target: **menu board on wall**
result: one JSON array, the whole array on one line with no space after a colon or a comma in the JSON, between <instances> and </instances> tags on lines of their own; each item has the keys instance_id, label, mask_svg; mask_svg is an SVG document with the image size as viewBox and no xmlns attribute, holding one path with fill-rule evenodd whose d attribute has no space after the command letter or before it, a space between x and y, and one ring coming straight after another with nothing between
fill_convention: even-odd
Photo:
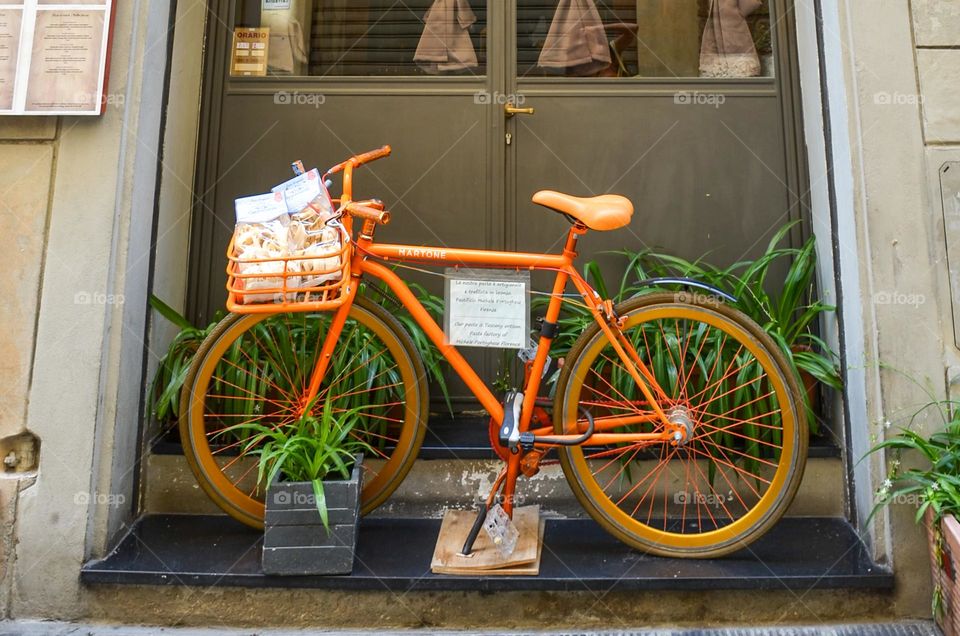
<instances>
[{"instance_id":1,"label":"menu board on wall","mask_svg":"<svg viewBox=\"0 0 960 636\"><path fill-rule=\"evenodd\" d=\"M107 99L105 88L109 64L110 34L113 0L0 0L0 115L102 115Z\"/></svg>"}]
</instances>

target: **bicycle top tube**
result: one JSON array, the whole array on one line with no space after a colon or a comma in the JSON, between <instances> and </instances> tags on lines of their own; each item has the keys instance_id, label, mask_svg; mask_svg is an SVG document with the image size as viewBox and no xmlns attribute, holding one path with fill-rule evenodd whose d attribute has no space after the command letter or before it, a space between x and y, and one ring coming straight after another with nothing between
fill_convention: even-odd
<instances>
[{"instance_id":1,"label":"bicycle top tube","mask_svg":"<svg viewBox=\"0 0 960 636\"><path fill-rule=\"evenodd\" d=\"M474 265L502 268L544 269L550 270L567 269L572 265L574 253L552 254L494 251L484 250L374 243L362 247L366 254L388 261L415 262L455 266Z\"/></svg>"}]
</instances>

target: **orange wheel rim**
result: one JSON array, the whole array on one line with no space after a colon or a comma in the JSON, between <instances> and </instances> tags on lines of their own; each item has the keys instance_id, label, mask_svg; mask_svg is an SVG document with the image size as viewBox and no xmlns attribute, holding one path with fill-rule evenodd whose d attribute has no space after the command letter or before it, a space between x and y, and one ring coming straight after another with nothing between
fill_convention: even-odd
<instances>
[{"instance_id":1,"label":"orange wheel rim","mask_svg":"<svg viewBox=\"0 0 960 636\"><path fill-rule=\"evenodd\" d=\"M768 517L784 491L793 465L797 460L797 424L789 385L780 374L775 360L752 334L717 312L687 306L661 305L632 313L624 327L672 400L661 407L690 419L692 432L685 444L674 446L663 442L602 447L570 448L567 456L584 490L605 517L621 527L628 527L654 545L704 550L736 539ZM582 352L570 377L567 395L581 397L563 406L564 422L577 422L577 403L591 405L596 422L624 414L650 414L649 405L618 382L618 364L601 332ZM711 341L706 335L713 336L720 345L717 355L710 356ZM674 364L654 364L650 359L655 355ZM642 424L649 433L655 424ZM697 339L695 328L705 334ZM751 417L740 417L749 410Z\"/></svg>"}]
</instances>

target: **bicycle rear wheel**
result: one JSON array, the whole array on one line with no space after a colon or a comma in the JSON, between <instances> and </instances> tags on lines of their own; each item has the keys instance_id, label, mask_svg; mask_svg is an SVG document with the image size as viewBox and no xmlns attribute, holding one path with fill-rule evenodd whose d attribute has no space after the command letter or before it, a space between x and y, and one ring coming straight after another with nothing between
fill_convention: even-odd
<instances>
[{"instance_id":1,"label":"bicycle rear wheel","mask_svg":"<svg viewBox=\"0 0 960 636\"><path fill-rule=\"evenodd\" d=\"M717 557L740 549L763 534L785 513L801 481L806 455L808 434L794 373L776 344L746 315L719 302L679 299L677 294L659 293L628 300L616 308L626 335L666 395L657 400L673 422L681 423L689 432L684 443L649 442L560 449L562 467L574 493L591 516L615 536L630 545L658 555L678 557ZM581 335L566 358L558 387L554 413L554 430L559 433L583 432L587 424L577 408L589 410L598 428L603 428L604 418L653 415L653 411L599 326L594 324ZM662 430L662 424L646 421L604 430L609 433L648 433Z\"/></svg>"},{"instance_id":2,"label":"bicycle rear wheel","mask_svg":"<svg viewBox=\"0 0 960 636\"><path fill-rule=\"evenodd\" d=\"M263 527L265 486L257 483L257 463L237 426L248 421L275 427L287 426L296 419L332 318L333 312L305 312L268 315L227 315L201 346L187 377L181 399L180 430L185 456L201 487L224 511L249 526ZM355 298L313 408L319 412L329 397L334 412L344 412L361 405L362 424L351 433L367 442L373 450L365 456L361 511L365 515L386 500L410 470L424 436L428 411L426 375L419 353L397 320L371 301Z\"/></svg>"}]
</instances>

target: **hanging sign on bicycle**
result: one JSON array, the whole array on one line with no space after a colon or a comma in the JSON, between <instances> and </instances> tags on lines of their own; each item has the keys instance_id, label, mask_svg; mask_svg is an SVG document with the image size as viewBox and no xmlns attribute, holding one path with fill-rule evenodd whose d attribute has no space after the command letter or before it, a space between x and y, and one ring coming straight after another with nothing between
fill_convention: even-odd
<instances>
[{"instance_id":1,"label":"hanging sign on bicycle","mask_svg":"<svg viewBox=\"0 0 960 636\"><path fill-rule=\"evenodd\" d=\"M469 270L449 268L446 272L445 285L445 310L446 332L449 344L456 346L519 349L526 347L529 341L529 297L530 277L528 272L520 273L503 272L495 270Z\"/></svg>"}]
</instances>

